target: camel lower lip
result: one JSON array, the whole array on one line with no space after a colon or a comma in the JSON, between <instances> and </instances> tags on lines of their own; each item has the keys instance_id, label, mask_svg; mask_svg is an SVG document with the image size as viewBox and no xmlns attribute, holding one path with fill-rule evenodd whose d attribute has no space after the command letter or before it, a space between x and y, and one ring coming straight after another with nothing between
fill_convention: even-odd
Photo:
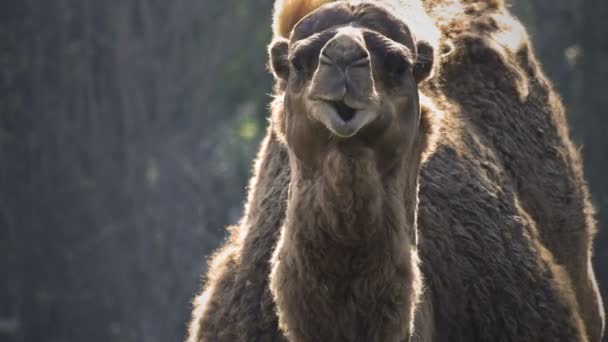
<instances>
[{"instance_id":1,"label":"camel lower lip","mask_svg":"<svg viewBox=\"0 0 608 342\"><path fill-rule=\"evenodd\" d=\"M334 134L339 137L344 138L349 138L353 136L366 124L363 119L363 114L357 111L349 121L345 121L337 112L333 111L328 113L321 118L322 123Z\"/></svg>"},{"instance_id":2,"label":"camel lower lip","mask_svg":"<svg viewBox=\"0 0 608 342\"><path fill-rule=\"evenodd\" d=\"M341 126L334 127L332 131L334 134L342 138L349 138L355 135L358 130L358 129L351 127L345 126L347 127Z\"/></svg>"}]
</instances>

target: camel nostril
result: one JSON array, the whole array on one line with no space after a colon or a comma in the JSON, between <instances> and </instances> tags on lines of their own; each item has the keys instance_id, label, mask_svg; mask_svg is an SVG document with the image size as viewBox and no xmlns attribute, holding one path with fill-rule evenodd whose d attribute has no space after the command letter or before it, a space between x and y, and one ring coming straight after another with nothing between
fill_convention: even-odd
<instances>
[{"instance_id":1,"label":"camel nostril","mask_svg":"<svg viewBox=\"0 0 608 342\"><path fill-rule=\"evenodd\" d=\"M349 106L343 101L334 101L330 103L335 109L340 117L344 122L348 122L353 119L355 115L357 110L356 109Z\"/></svg>"}]
</instances>

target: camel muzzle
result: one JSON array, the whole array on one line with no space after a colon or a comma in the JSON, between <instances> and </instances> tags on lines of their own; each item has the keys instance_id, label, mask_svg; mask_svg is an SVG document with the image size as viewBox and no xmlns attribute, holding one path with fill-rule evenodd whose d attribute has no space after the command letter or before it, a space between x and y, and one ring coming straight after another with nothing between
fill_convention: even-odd
<instances>
[{"instance_id":1,"label":"camel muzzle","mask_svg":"<svg viewBox=\"0 0 608 342\"><path fill-rule=\"evenodd\" d=\"M370 55L366 48L362 35L358 30L349 27L342 30L329 40L320 53L318 66L313 76L310 88L309 96L313 104L312 115L338 137L346 138L354 136L359 130L373 121L379 115L372 110L376 96L373 78Z\"/></svg>"}]
</instances>

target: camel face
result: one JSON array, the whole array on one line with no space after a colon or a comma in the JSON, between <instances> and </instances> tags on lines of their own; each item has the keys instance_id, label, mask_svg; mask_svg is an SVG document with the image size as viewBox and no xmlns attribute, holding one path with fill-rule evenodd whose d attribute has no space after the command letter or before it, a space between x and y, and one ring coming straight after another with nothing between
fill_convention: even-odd
<instances>
[{"instance_id":1,"label":"camel face","mask_svg":"<svg viewBox=\"0 0 608 342\"><path fill-rule=\"evenodd\" d=\"M423 42L416 43L407 25L390 14L386 9L370 2L345 1L323 5L305 17L296 24L288 41L284 39L276 41L270 47L271 65L276 76L284 85L284 132L288 144L299 159L308 164L319 162L329 150L336 149L352 158L372 156L380 163L388 165L410 148L418 130L420 113L417 84L429 75L432 63L432 49ZM363 149L374 153L360 153Z\"/></svg>"}]
</instances>

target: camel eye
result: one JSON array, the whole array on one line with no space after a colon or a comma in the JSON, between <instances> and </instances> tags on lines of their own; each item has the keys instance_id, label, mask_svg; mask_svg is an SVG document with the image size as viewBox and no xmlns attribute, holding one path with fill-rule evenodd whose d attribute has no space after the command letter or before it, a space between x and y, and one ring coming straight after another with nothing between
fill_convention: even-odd
<instances>
[{"instance_id":1,"label":"camel eye","mask_svg":"<svg viewBox=\"0 0 608 342\"><path fill-rule=\"evenodd\" d=\"M395 53L388 56L387 61L386 59L386 64L392 76L400 77L409 69L410 64L406 57L399 53Z\"/></svg>"},{"instance_id":2,"label":"camel eye","mask_svg":"<svg viewBox=\"0 0 608 342\"><path fill-rule=\"evenodd\" d=\"M302 56L300 54L299 56L295 56L291 59L291 63L294 69L294 70L299 72L303 70L304 68L304 61Z\"/></svg>"},{"instance_id":3,"label":"camel eye","mask_svg":"<svg viewBox=\"0 0 608 342\"><path fill-rule=\"evenodd\" d=\"M328 30L321 33L315 34L301 41L295 42L290 52L289 62L296 73L301 73L307 75L311 73L315 69L319 59L319 54L323 47L331 37L335 36L335 30Z\"/></svg>"},{"instance_id":4,"label":"camel eye","mask_svg":"<svg viewBox=\"0 0 608 342\"><path fill-rule=\"evenodd\" d=\"M297 49L290 59L290 62L294 70L299 73L302 72L307 72L312 67L313 63L316 59L315 55L315 51L318 53L314 46L302 46Z\"/></svg>"},{"instance_id":5,"label":"camel eye","mask_svg":"<svg viewBox=\"0 0 608 342\"><path fill-rule=\"evenodd\" d=\"M409 57L407 48L396 42L387 38L376 32L369 31L363 34L367 45L367 46L374 56L381 71L392 85L398 85L402 80L404 75L409 71L412 64Z\"/></svg>"}]
</instances>

